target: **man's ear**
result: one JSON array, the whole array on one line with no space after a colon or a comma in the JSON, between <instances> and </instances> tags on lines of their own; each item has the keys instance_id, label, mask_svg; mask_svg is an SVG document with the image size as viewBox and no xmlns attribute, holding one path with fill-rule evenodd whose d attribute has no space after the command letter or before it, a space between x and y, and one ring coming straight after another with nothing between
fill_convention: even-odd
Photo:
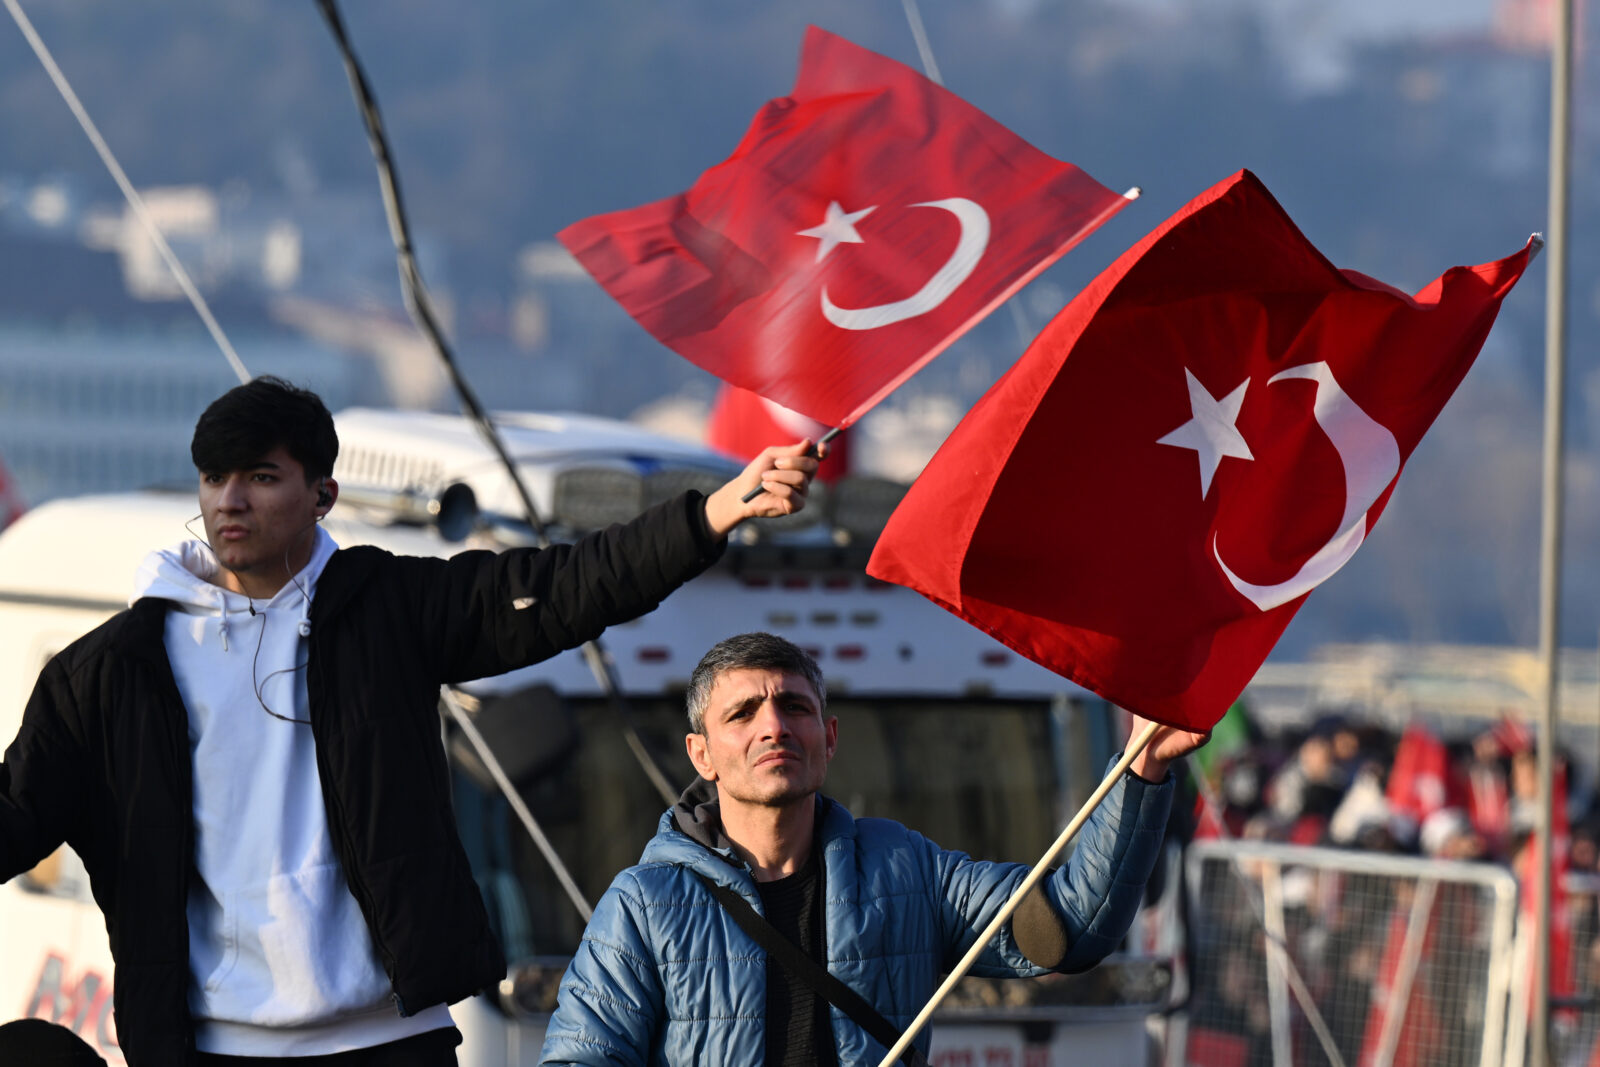
<instances>
[{"instance_id":1,"label":"man's ear","mask_svg":"<svg viewBox=\"0 0 1600 1067\"><path fill-rule=\"evenodd\" d=\"M830 762L837 748L838 732L838 721L836 716L830 716L825 719L825 759Z\"/></svg>"},{"instance_id":2,"label":"man's ear","mask_svg":"<svg viewBox=\"0 0 1600 1067\"><path fill-rule=\"evenodd\" d=\"M324 517L336 502L338 494L338 483L331 477L325 477L321 480L316 501L317 519Z\"/></svg>"},{"instance_id":3,"label":"man's ear","mask_svg":"<svg viewBox=\"0 0 1600 1067\"><path fill-rule=\"evenodd\" d=\"M696 732L691 732L686 735L686 751L691 762L701 777L708 781L715 782L717 777L709 758L707 739L703 734Z\"/></svg>"}]
</instances>

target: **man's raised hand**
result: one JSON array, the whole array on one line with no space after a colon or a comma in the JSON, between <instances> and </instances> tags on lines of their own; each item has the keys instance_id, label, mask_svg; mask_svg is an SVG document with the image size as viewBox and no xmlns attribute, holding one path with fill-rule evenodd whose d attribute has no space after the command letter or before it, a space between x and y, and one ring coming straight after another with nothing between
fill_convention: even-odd
<instances>
[{"instance_id":1,"label":"man's raised hand","mask_svg":"<svg viewBox=\"0 0 1600 1067\"><path fill-rule=\"evenodd\" d=\"M1196 750L1210 740L1210 730L1203 733L1181 730L1174 727L1161 725L1147 746L1132 762L1129 770L1149 782L1161 782L1166 778L1170 762ZM1150 721L1134 713L1131 717L1130 738L1138 738Z\"/></svg>"},{"instance_id":2,"label":"man's raised hand","mask_svg":"<svg viewBox=\"0 0 1600 1067\"><path fill-rule=\"evenodd\" d=\"M828 445L813 446L811 440L803 440L795 445L769 447L752 460L741 473L706 499L706 515L711 531L718 537L724 537L738 524L748 518L781 516L794 513L804 508L811 482L820 460L827 455ZM749 503L741 500L751 489L762 489Z\"/></svg>"}]
</instances>

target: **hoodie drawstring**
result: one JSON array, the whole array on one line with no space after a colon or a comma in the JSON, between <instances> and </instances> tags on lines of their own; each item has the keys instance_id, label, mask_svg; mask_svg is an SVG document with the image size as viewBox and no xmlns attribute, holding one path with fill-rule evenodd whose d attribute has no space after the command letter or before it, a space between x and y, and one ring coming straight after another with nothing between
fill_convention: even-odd
<instances>
[{"instance_id":1,"label":"hoodie drawstring","mask_svg":"<svg viewBox=\"0 0 1600 1067\"><path fill-rule=\"evenodd\" d=\"M225 653L229 650L229 642L226 595L219 590L217 595L219 612L218 628L222 649Z\"/></svg>"}]
</instances>

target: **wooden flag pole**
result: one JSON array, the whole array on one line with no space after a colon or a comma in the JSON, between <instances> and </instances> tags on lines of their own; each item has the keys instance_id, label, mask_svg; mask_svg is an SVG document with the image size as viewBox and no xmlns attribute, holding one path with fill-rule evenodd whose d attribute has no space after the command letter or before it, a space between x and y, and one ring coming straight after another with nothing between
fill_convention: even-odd
<instances>
[{"instance_id":1,"label":"wooden flag pole","mask_svg":"<svg viewBox=\"0 0 1600 1067\"><path fill-rule=\"evenodd\" d=\"M831 441L842 432L842 428L836 427L830 429L819 438L817 442L804 454L807 456L816 456L818 446ZM765 491L762 485L758 483L758 485L750 490L741 498L741 502L748 503Z\"/></svg>"},{"instance_id":2,"label":"wooden flag pole","mask_svg":"<svg viewBox=\"0 0 1600 1067\"><path fill-rule=\"evenodd\" d=\"M1077 834L1094 810L1099 806L1139 754L1147 747L1161 724L1152 722L1131 742L1120 759L989 924L978 936L971 947L904 1032L901 1038L880 1063L879 1067L892 1067L926 1024L937 1007L972 966L1026 896L1048 872L1048 866Z\"/></svg>"}]
</instances>

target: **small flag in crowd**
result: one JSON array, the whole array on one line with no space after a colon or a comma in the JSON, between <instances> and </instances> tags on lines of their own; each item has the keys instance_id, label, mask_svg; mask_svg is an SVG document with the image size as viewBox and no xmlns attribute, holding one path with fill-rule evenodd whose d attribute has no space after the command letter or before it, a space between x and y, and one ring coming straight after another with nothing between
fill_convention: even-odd
<instances>
[{"instance_id":1,"label":"small flag in crowd","mask_svg":"<svg viewBox=\"0 0 1600 1067\"><path fill-rule=\"evenodd\" d=\"M909 68L812 26L807 33L793 94L767 103L729 159L705 172L688 192L644 206L585 219L562 230L558 238L614 298L657 339L714 375L831 426L846 426L1128 202L1071 165L1046 156L969 104Z\"/></svg>"},{"instance_id":2,"label":"small flag in crowd","mask_svg":"<svg viewBox=\"0 0 1600 1067\"><path fill-rule=\"evenodd\" d=\"M891 518L868 566L872 576L912 587L1036 661L1149 718L1190 729L1209 729L1243 690L1309 591L1349 561L1382 511L1405 462L1473 362L1501 304L1537 246L1484 266L1453 268L1413 298L1360 274L1336 269L1312 246L1253 174L1241 171L1192 201L1118 260L1067 306L952 433Z\"/></svg>"},{"instance_id":3,"label":"small flag in crowd","mask_svg":"<svg viewBox=\"0 0 1600 1067\"><path fill-rule=\"evenodd\" d=\"M1448 786L1450 771L1448 754L1443 742L1421 722L1412 722L1407 726L1398 743L1387 783L1386 796L1392 815L1404 820L1409 830L1408 836L1413 836L1430 816L1446 807L1450 800Z\"/></svg>"},{"instance_id":4,"label":"small flag in crowd","mask_svg":"<svg viewBox=\"0 0 1600 1067\"><path fill-rule=\"evenodd\" d=\"M806 439L815 442L829 430L827 426L747 390L724 384L719 390L706 425L705 438L709 446L743 461L749 461L768 446ZM832 482L848 473L849 461L848 434L841 434L830 441L827 457L821 461L816 476L819 481Z\"/></svg>"}]
</instances>

